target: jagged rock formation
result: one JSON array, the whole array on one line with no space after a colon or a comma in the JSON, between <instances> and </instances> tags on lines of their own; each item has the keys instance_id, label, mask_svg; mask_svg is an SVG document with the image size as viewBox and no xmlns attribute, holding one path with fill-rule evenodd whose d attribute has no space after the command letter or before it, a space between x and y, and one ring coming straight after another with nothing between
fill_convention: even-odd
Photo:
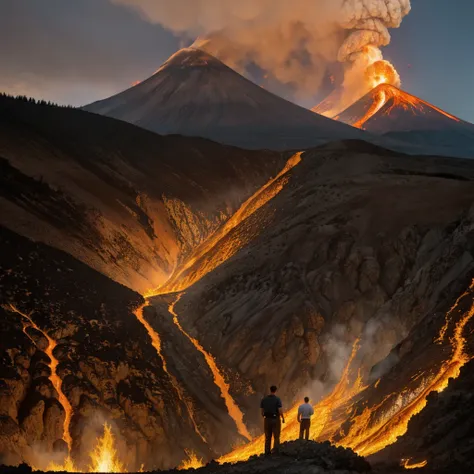
<instances>
[{"instance_id":1,"label":"jagged rock formation","mask_svg":"<svg viewBox=\"0 0 474 474\"><path fill-rule=\"evenodd\" d=\"M364 139L364 133L314 113L285 100L256 85L228 67L216 58L198 49L185 48L172 55L152 77L129 89L112 97L96 102L85 107L88 111L120 119L161 134L177 134L206 137L218 142L253 149L291 150L312 147L329 141L352 138Z\"/></svg>"},{"instance_id":2,"label":"jagged rock formation","mask_svg":"<svg viewBox=\"0 0 474 474\"><path fill-rule=\"evenodd\" d=\"M240 204L245 198L263 184L282 167L285 159L276 153L244 151L218 145L205 140L180 137L162 137L122 122L73 109L38 105L0 96L0 223L21 234L64 250L97 270L130 287L142 292L159 285L187 253L220 225Z\"/></svg>"}]
</instances>

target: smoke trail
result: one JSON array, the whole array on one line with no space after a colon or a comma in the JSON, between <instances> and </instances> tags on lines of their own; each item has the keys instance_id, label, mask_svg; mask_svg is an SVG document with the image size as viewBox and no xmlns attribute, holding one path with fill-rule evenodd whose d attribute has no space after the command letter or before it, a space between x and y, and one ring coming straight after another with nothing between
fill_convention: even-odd
<instances>
[{"instance_id":1,"label":"smoke trail","mask_svg":"<svg viewBox=\"0 0 474 474\"><path fill-rule=\"evenodd\" d=\"M380 48L390 43L389 29L398 27L411 8L410 0L199 0L112 0L118 3L130 5L135 8L150 21L159 23L178 34L192 38L199 37L194 45L216 56L230 66L244 73L248 71L249 65L256 65L272 78L290 87L298 96L313 96L318 90L330 64L340 62L345 64L347 72L353 73L356 64L360 82L364 82L365 69L376 61L382 59Z\"/></svg>"}]
</instances>

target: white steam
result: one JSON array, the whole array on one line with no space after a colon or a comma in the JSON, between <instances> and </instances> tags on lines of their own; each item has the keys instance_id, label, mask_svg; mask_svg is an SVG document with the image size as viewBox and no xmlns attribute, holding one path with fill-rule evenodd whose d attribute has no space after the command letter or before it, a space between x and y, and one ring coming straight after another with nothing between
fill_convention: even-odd
<instances>
[{"instance_id":1,"label":"white steam","mask_svg":"<svg viewBox=\"0 0 474 474\"><path fill-rule=\"evenodd\" d=\"M291 86L301 96L313 96L318 90L330 64L339 61L354 73L354 64L360 68L371 64L363 61L366 46L381 48L390 42L389 29L398 27L411 8L409 0L182 0L112 0L135 8L149 21L158 23L178 34L192 38L199 37L194 46L205 50L241 72L245 72L249 65L254 64L281 83ZM361 82L365 71L359 71Z\"/></svg>"}]
</instances>

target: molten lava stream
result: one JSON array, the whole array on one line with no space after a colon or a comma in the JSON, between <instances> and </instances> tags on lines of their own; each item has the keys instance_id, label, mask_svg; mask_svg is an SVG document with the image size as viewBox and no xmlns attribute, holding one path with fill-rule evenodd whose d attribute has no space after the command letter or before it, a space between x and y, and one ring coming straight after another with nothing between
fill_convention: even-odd
<instances>
[{"instance_id":1,"label":"molten lava stream","mask_svg":"<svg viewBox=\"0 0 474 474\"><path fill-rule=\"evenodd\" d=\"M183 328L178 320L178 316L174 308L183 295L184 293L178 295L174 302L170 304L168 311L173 317L173 321L180 331L194 346L204 357L213 375L215 385L220 389L221 395L225 402L229 414L235 423L239 434L246 438L250 441L252 438L243 420L243 414L235 401L232 397L229 391L229 387L219 369L213 356L205 350L198 340L190 336Z\"/></svg>"},{"instance_id":2,"label":"molten lava stream","mask_svg":"<svg viewBox=\"0 0 474 474\"><path fill-rule=\"evenodd\" d=\"M166 360L162 352L161 339L159 335L146 320L143 314L143 310L149 304L147 302L136 310L134 313L138 320L146 329L151 339L152 344L156 351L162 362L163 369L168 376L174 389L176 392L180 401L184 404L187 410L195 431L204 443L208 443L200 431L195 419L193 407L191 403L184 395L180 385L174 376L169 372Z\"/></svg>"},{"instance_id":3,"label":"molten lava stream","mask_svg":"<svg viewBox=\"0 0 474 474\"><path fill-rule=\"evenodd\" d=\"M284 178L287 173L301 161L302 152L298 152L289 159L284 167L275 178L270 179L267 183L242 204L239 208L225 224L194 250L190 258L180 266L177 269L163 286L149 292L146 296L154 296L183 291L234 255L246 243L236 242L231 245L226 245L219 247L225 237L234 229L250 216L272 199L281 191L287 182ZM201 262L196 271L191 272L193 266L213 250L217 250L218 254L205 263Z\"/></svg>"},{"instance_id":4,"label":"molten lava stream","mask_svg":"<svg viewBox=\"0 0 474 474\"><path fill-rule=\"evenodd\" d=\"M31 318L31 316L23 313L14 306L10 305L9 309L26 319L32 327L43 335L48 340L48 345L45 352L50 359L50 366L51 374L49 378L58 395L59 401L65 412L65 417L63 425L63 440L67 443L69 454L71 453L72 445L72 438L70 432L70 424L72 416L72 407L67 398L62 390L62 381L57 372L57 369L59 362L53 353L57 345L57 342L51 338L48 334L37 326ZM26 332L26 328L24 326L24 331L27 336L30 337ZM72 465L72 462L69 458L69 461Z\"/></svg>"},{"instance_id":5,"label":"molten lava stream","mask_svg":"<svg viewBox=\"0 0 474 474\"><path fill-rule=\"evenodd\" d=\"M320 436L327 424L332 422L331 417L332 413L338 408L342 406L359 393L366 387L362 387L360 376L351 384L350 379L351 367L355 357L359 348L359 340L356 340L353 345L351 354L349 358L338 383L330 394L314 405L314 410L317 415L312 423L310 437L314 439ZM233 463L247 460L250 456L261 454L264 446L264 436L262 435L253 439L251 442L239 447L218 459L219 463ZM286 423L282 425L281 440L283 442L298 439L300 426L297 421L298 405L294 405L285 415Z\"/></svg>"},{"instance_id":6,"label":"molten lava stream","mask_svg":"<svg viewBox=\"0 0 474 474\"><path fill-rule=\"evenodd\" d=\"M385 414L377 418L379 407L365 408L363 412L352 420L352 425L347 435L338 444L351 448L360 455L367 456L375 453L394 443L398 437L406 434L409 420L424 409L427 403L426 397L432 392L442 392L448 385L450 378L458 378L461 368L472 358L465 352L466 340L464 332L468 323L474 318L474 303L456 324L450 342L452 349L451 357L442 364L436 375L425 382L416 393L410 395L408 403L403 401L405 390L397 394L392 394L395 399L392 409L385 410ZM451 312L456 308L461 300L459 298ZM394 412L401 400L402 406ZM474 281L470 285L470 290L474 289ZM446 331L443 325L440 332Z\"/></svg>"},{"instance_id":7,"label":"molten lava stream","mask_svg":"<svg viewBox=\"0 0 474 474\"><path fill-rule=\"evenodd\" d=\"M404 459L406 460L402 460L402 466L406 469L417 469L426 467L428 464L429 463L425 460L421 462L411 464L411 460L409 459Z\"/></svg>"}]
</instances>

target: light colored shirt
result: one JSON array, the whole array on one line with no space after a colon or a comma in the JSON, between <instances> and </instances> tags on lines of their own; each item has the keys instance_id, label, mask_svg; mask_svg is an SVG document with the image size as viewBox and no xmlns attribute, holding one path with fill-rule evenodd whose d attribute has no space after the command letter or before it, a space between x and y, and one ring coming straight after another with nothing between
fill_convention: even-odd
<instances>
[{"instance_id":1,"label":"light colored shirt","mask_svg":"<svg viewBox=\"0 0 474 474\"><path fill-rule=\"evenodd\" d=\"M301 415L301 419L310 419L313 414L314 416L314 410L312 406L308 403L303 403L305 404L300 405L298 409L298 415Z\"/></svg>"}]
</instances>

